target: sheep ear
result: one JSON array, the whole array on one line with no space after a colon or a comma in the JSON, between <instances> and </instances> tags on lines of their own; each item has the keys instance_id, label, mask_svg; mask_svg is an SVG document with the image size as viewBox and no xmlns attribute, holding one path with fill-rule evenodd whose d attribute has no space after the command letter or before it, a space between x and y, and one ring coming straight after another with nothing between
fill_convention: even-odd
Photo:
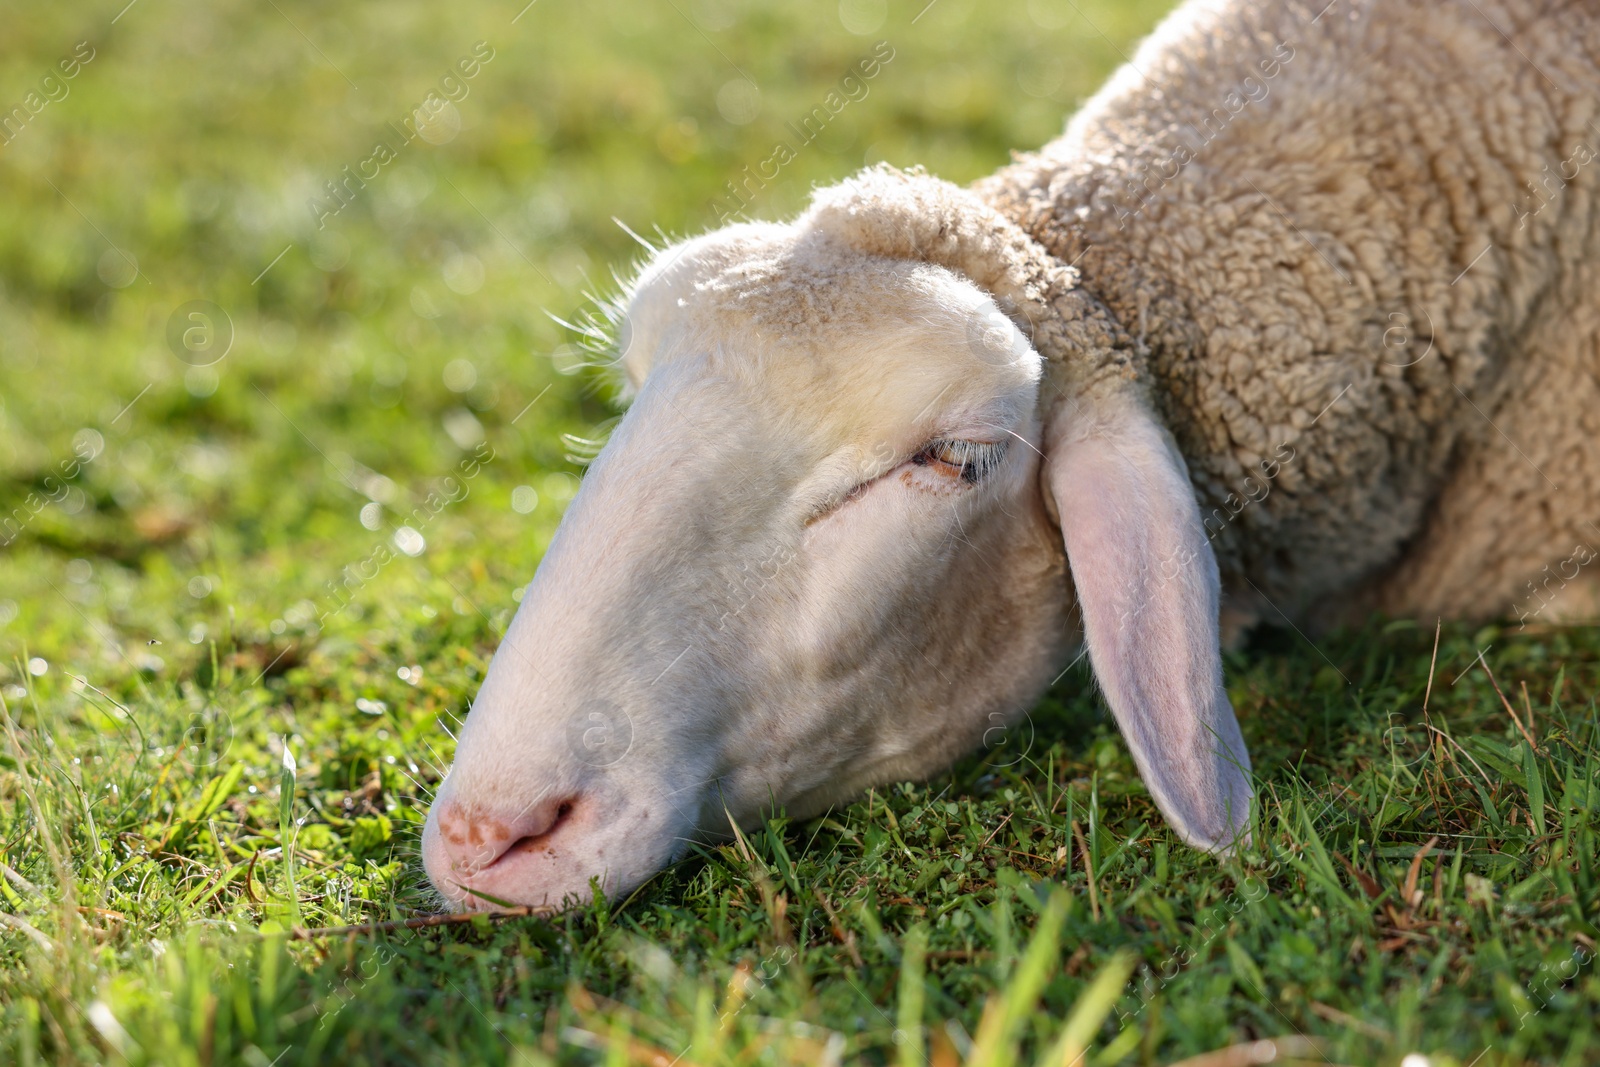
<instances>
[{"instance_id":1,"label":"sheep ear","mask_svg":"<svg viewBox=\"0 0 1600 1067\"><path fill-rule=\"evenodd\" d=\"M878 166L818 194L799 225L867 254L939 264L964 276L995 298L1053 368L1053 378L1077 395L1093 391L1108 403L1093 405L1093 417L1078 417L1085 407L1063 399L1051 427L1047 480L1058 510L1095 672L1154 799L1182 839L1197 847L1226 851L1247 840L1250 796L1248 757L1222 683L1218 621L1219 577L1182 459L1147 407L1126 385L1137 379L1137 350L1104 305L1077 286L1077 273L976 194L922 174Z\"/></svg>"},{"instance_id":2,"label":"sheep ear","mask_svg":"<svg viewBox=\"0 0 1600 1067\"><path fill-rule=\"evenodd\" d=\"M1121 397L1113 409L1090 412L1067 401L1050 426L1046 479L1058 513L1094 672L1152 796L1180 838L1192 846L1223 853L1247 842L1250 797L1249 759L1221 678L1218 573L1183 460L1170 438L1142 401Z\"/></svg>"}]
</instances>

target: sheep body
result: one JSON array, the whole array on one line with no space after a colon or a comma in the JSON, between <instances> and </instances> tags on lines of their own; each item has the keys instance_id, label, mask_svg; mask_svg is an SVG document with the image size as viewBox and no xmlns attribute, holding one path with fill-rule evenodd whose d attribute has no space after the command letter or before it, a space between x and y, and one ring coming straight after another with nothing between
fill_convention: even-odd
<instances>
[{"instance_id":1,"label":"sheep body","mask_svg":"<svg viewBox=\"0 0 1600 1067\"><path fill-rule=\"evenodd\" d=\"M975 194L1080 273L1082 287L1104 302L1131 337L1134 363L1185 454L1236 622L1280 610L1302 623L1333 624L1375 609L1403 615L1481 617L1542 603L1552 566L1571 581L1600 543L1600 259L1597 248L1595 145L1600 145L1600 24L1589 6L1477 0L1427 4L1191 4L1175 13L1051 144L975 185Z\"/></svg>"}]
</instances>

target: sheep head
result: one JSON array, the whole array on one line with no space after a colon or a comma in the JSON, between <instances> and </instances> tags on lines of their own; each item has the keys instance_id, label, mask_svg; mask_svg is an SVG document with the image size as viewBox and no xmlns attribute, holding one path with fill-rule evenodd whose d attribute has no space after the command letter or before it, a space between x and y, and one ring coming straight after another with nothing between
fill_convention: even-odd
<instances>
[{"instance_id":1,"label":"sheep head","mask_svg":"<svg viewBox=\"0 0 1600 1067\"><path fill-rule=\"evenodd\" d=\"M1088 622L1091 658L1156 797L1188 841L1221 848L1236 840L1248 799L1237 728L1221 689L1216 634L1216 574L1175 449L1151 420L1115 328L1064 267L965 192L929 178L880 169L827 192L793 225L737 225L660 251L633 285L621 326L621 360L632 402L574 498L482 685L424 830L423 857L433 883L457 907L558 903L631 889L688 849L780 806L796 818L816 814L876 784L929 776L1014 721L1061 667ZM1178 575L1157 581L1158 554Z\"/></svg>"}]
</instances>

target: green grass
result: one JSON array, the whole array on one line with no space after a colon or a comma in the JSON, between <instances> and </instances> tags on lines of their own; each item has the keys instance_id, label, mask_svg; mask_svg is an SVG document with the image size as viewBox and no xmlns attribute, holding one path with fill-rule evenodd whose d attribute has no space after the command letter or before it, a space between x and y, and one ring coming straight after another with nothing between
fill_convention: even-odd
<instances>
[{"instance_id":1,"label":"green grass","mask_svg":"<svg viewBox=\"0 0 1600 1067\"><path fill-rule=\"evenodd\" d=\"M1308 1062L1595 1063L1599 886L1595 630L1433 628L1378 623L1312 644L1275 632L1228 660L1229 683L1261 780L1254 852L1223 864L1183 849L1164 827L1082 673L1073 673L1022 727L946 777L880 791L828 816L701 850L627 899L540 921L287 941L291 925L330 926L409 919L431 907L415 841L471 694L580 474L585 442L615 417L580 350L543 312L576 317L637 250L612 216L640 231L694 232L712 224L727 183L821 101L852 64L887 39L896 50L863 99L853 102L757 196L750 213L777 218L865 161L920 162L958 181L990 172L1012 148L1040 144L1158 17L1165 3L893 4L879 29L853 34L834 5L521 3L314 5L144 2L30 8L0 39L0 108L19 103L80 40L95 58L0 153L0 514L29 518L0 553L0 1063L1163 1063L1266 1037ZM494 53L457 106L461 130L439 146L415 141L319 231L308 203L484 41ZM196 300L220 306L233 343L218 363L194 370L168 344L169 320ZM426 548L367 565L403 524L418 528ZM872 3L844 6L850 25L869 29ZM735 83L746 73L760 86L756 115Z\"/></svg>"}]
</instances>

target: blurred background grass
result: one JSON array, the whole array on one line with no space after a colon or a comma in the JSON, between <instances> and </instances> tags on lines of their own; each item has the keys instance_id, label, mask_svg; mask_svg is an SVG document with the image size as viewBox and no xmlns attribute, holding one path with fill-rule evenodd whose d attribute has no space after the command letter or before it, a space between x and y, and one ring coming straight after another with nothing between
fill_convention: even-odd
<instances>
[{"instance_id":1,"label":"blurred background grass","mask_svg":"<svg viewBox=\"0 0 1600 1067\"><path fill-rule=\"evenodd\" d=\"M94 56L0 153L0 505L7 513L59 490L45 479L94 431L105 451L0 554L1 682L19 685L14 658L72 659L84 671L138 668L169 679L221 628L252 642L309 633L308 607L484 438L499 457L426 532L427 549L364 591L353 617L391 623L424 610L501 618L539 556L579 469L567 459L613 412L577 368L575 340L544 313L575 319L640 253L612 218L642 233L692 234L715 224L728 183L790 141L798 154L749 204L750 217L786 217L804 204L809 189L881 158L969 181L1049 138L1167 3L888 4L572 3L205 4L41 5L11 19L0 47L0 102L19 104L82 41ZM882 40L895 55L811 145L800 146L785 124L798 123ZM199 369L176 357L165 335L175 312L200 299L223 309L206 360L233 334L225 359ZM378 140L394 143L398 156L320 228L312 202L370 157ZM453 72L467 93L407 146L393 132ZM492 54L470 80L455 65ZM510 420L548 386L550 392L513 428Z\"/></svg>"},{"instance_id":2,"label":"blurred background grass","mask_svg":"<svg viewBox=\"0 0 1600 1067\"><path fill-rule=\"evenodd\" d=\"M1584 1058L1600 980L1563 971L1595 929L1594 708L1600 640L1594 632L1445 629L1433 705L1478 761L1461 771L1414 720L1433 678L1432 635L1400 622L1311 646L1279 633L1229 661L1230 691L1271 794L1257 841L1288 849L1265 866L1226 869L1172 843L1080 669L1003 745L931 785L885 790L786 837L782 819L741 845L704 850L627 901L543 922L287 946L262 930L410 918L431 907L413 839L467 703L613 409L571 334L545 314L575 320L640 254L621 227L682 236L713 226L733 182L787 141L798 153L749 204L750 217L787 217L821 184L882 158L967 182L1051 138L1169 4L1100 0L730 3L717 0L339 5L119 1L10 10L0 41L0 116L24 108L0 149L0 520L0 684L13 732L0 751L0 1062L246 1063L643 1061L682 1048L693 1062L934 1062L1045 1050L1074 1005L1112 1046L1090 1062L1156 1062L1269 1035L1310 1033L1347 1062L1375 1062L1424 1045L1488 1064ZM322 228L312 206L434 91L457 95ZM1527 752L1472 658L1487 644L1495 671L1531 685L1547 747ZM894 56L806 147L790 133L882 41ZM1392 895L1370 901L1351 861L1397 887L1431 835L1431 901L1395 920ZM1109 1024L1091 979L1125 972L1130 949L1145 969ZM94 55L69 81L40 86L83 42ZM1063 931L1031 965L1021 951L1038 926ZM1011 1013L982 1045L989 996ZM1267 878L1273 894L1239 904L1250 878Z\"/></svg>"}]
</instances>

